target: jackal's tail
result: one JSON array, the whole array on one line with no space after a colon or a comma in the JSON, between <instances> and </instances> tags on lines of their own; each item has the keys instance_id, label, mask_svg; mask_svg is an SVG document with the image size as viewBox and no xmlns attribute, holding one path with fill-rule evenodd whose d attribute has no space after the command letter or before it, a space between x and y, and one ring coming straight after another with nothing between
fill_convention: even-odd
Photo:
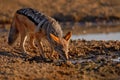
<instances>
[{"instance_id":1,"label":"jackal's tail","mask_svg":"<svg viewBox=\"0 0 120 80\"><path fill-rule=\"evenodd\" d=\"M15 26L15 22L13 21L11 25L11 26L8 38L8 44L11 45L15 42L18 36L18 32L19 34L17 27Z\"/></svg>"}]
</instances>

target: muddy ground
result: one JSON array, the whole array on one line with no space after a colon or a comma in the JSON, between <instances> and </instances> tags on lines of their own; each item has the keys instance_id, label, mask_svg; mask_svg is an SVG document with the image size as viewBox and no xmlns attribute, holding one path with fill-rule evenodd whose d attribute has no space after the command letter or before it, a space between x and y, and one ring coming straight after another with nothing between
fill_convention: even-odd
<instances>
[{"instance_id":1,"label":"muddy ground","mask_svg":"<svg viewBox=\"0 0 120 80\"><path fill-rule=\"evenodd\" d=\"M19 38L12 48L9 45L8 47L7 41L8 31L4 32L1 32L0 35L0 79L3 80L120 80L120 60L117 60L118 57L120 57L120 41L98 41L92 40L94 41L78 40L70 41L69 54L71 64L67 64L63 62L59 63L59 64L49 60L47 62L42 60L39 56L38 52L29 48L29 45L26 44L26 48L28 51L29 57L24 57L21 52L19 48ZM50 53L50 52L49 48L46 46L44 46L45 53L47 54L49 54L45 56L48 57Z\"/></svg>"}]
</instances>

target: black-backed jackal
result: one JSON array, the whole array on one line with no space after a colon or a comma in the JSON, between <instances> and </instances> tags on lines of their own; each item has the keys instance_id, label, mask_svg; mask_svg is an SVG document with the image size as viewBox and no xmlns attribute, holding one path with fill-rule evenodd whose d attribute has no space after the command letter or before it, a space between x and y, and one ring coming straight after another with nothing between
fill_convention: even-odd
<instances>
[{"instance_id":1,"label":"black-backed jackal","mask_svg":"<svg viewBox=\"0 0 120 80\"><path fill-rule=\"evenodd\" d=\"M35 48L34 41L34 39L37 43L37 45L40 51L41 56L44 58L45 58L45 57L41 41L41 39L46 38L51 45L52 49L53 52L53 49L58 52L62 59L66 61L68 58L68 50L69 40L71 36L71 32L69 32L63 37L61 28L57 21L50 17L46 16L43 14L33 9L29 8L22 8L24 9L17 10L14 16L13 21L11 25L11 26L8 38L8 44L11 45L14 43L19 35L20 33L21 38L20 45L21 49L26 53L27 51L25 49L24 45L27 38L29 37L30 41L30 43L28 43L32 46L31 47Z\"/></svg>"}]
</instances>

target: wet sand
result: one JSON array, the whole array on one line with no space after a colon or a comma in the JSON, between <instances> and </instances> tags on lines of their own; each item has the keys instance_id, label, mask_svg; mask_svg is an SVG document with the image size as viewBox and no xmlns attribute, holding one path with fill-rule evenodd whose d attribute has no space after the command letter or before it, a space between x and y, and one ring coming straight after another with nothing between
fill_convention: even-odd
<instances>
[{"instance_id":1,"label":"wet sand","mask_svg":"<svg viewBox=\"0 0 120 80\"><path fill-rule=\"evenodd\" d=\"M69 54L70 60L72 64L70 65L63 62L59 65L58 64L51 61L43 61L39 56L38 52L35 51L29 48L29 45L26 46L27 49L29 53L30 57L25 58L24 56L19 49L19 38L13 48L7 45L7 40L8 32L1 32L0 35L0 79L3 80L119 80L120 78L120 62L119 58L117 61L116 59L120 57L120 41L97 41L93 40L89 41L83 40L72 40L70 41ZM44 47L46 54L50 55L50 49L46 46Z\"/></svg>"}]
</instances>

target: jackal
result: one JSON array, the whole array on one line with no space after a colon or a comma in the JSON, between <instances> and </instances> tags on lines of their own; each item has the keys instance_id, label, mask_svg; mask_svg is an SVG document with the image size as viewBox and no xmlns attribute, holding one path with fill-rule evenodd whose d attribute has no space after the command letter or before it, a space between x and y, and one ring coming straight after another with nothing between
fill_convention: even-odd
<instances>
[{"instance_id":1,"label":"jackal","mask_svg":"<svg viewBox=\"0 0 120 80\"><path fill-rule=\"evenodd\" d=\"M44 59L45 57L42 44L41 39L45 38L50 44L52 48L52 51L54 51L54 50L58 52L61 58L66 61L68 58L68 50L69 40L71 36L71 32L68 32L63 38L63 33L61 29L61 27L56 20L50 17L45 15L42 13L37 11L37 10L30 8L24 8L17 10L14 16L11 26L8 38L8 44L11 45L14 43L19 35L19 33L21 38L20 45L21 48L26 54L27 50L26 52L25 47L24 45L27 38L29 37L30 42L28 43L32 46L30 47L36 48L34 42L35 40L40 51L40 54Z\"/></svg>"}]
</instances>

